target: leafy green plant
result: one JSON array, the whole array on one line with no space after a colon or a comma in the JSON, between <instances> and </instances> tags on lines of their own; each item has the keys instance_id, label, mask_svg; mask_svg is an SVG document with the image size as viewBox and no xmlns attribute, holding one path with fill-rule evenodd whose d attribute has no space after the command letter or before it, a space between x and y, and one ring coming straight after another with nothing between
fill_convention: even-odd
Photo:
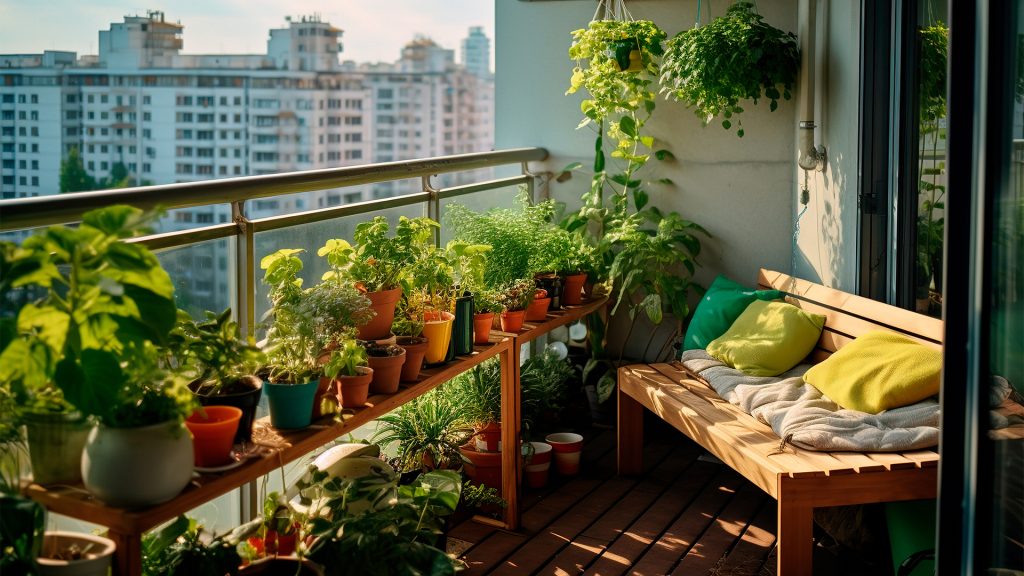
<instances>
[{"instance_id":1,"label":"leafy green plant","mask_svg":"<svg viewBox=\"0 0 1024 576\"><path fill-rule=\"evenodd\" d=\"M312 328L316 342L322 349L345 339L354 337L358 326L364 325L374 318L375 313L372 309L370 300L364 294L351 284L330 277L304 291L301 306L306 317L312 320Z\"/></svg>"},{"instance_id":2,"label":"leafy green plant","mask_svg":"<svg viewBox=\"0 0 1024 576\"><path fill-rule=\"evenodd\" d=\"M489 360L454 378L440 387L440 394L456 407L465 425L479 427L491 422L500 422L501 410L501 364L495 360Z\"/></svg>"},{"instance_id":3,"label":"leafy green plant","mask_svg":"<svg viewBox=\"0 0 1024 576\"><path fill-rule=\"evenodd\" d=\"M744 111L739 102L750 98L755 103L763 96L769 100L770 111L776 111L780 97L789 100L799 66L799 53L794 34L782 31L767 24L751 2L738 1L728 8L726 14L705 25L683 31L669 41L661 67L662 91L691 107L705 125L721 114L723 128L730 129L736 120L738 137L745 134L738 116Z\"/></svg>"},{"instance_id":4,"label":"leafy green plant","mask_svg":"<svg viewBox=\"0 0 1024 576\"><path fill-rule=\"evenodd\" d=\"M945 163L937 160L940 156L940 144L947 136L941 121L946 116L946 90L949 31L942 21L918 30L920 40L919 137L923 149L919 155L918 176L918 190L920 201L917 223L917 245L916 298L928 300L933 282L935 294L942 290L942 276L944 233L944 201L946 187L941 178L945 170ZM931 161L932 165L926 168L926 161Z\"/></svg>"},{"instance_id":5,"label":"leafy green plant","mask_svg":"<svg viewBox=\"0 0 1024 576\"><path fill-rule=\"evenodd\" d=\"M323 279L348 278L362 286L368 292L387 290L398 288L405 270L426 250L431 247L434 230L439 227L438 223L426 217L410 219L404 216L400 217L393 236L388 236L389 226L386 217L378 216L371 220L357 225L354 235L355 246L342 239L331 239L318 251L318 255L326 258L331 269L323 275Z\"/></svg>"},{"instance_id":6,"label":"leafy green plant","mask_svg":"<svg viewBox=\"0 0 1024 576\"><path fill-rule=\"evenodd\" d=\"M506 311L512 311L525 310L533 299L536 291L535 282L528 278L521 278L512 281L498 288L498 304Z\"/></svg>"},{"instance_id":7,"label":"leafy green plant","mask_svg":"<svg viewBox=\"0 0 1024 576\"><path fill-rule=\"evenodd\" d=\"M259 528L262 518L240 526L225 534L214 536L208 534L196 520L185 516L179 516L175 521L159 530L146 533L142 539L142 574L149 576L219 576L239 574L241 559L237 551L237 545Z\"/></svg>"},{"instance_id":8,"label":"leafy green plant","mask_svg":"<svg viewBox=\"0 0 1024 576\"><path fill-rule=\"evenodd\" d=\"M484 287L474 290L474 304L475 312L479 314L484 313L501 313L504 309L498 292L489 288Z\"/></svg>"},{"instance_id":9,"label":"leafy green plant","mask_svg":"<svg viewBox=\"0 0 1024 576\"><path fill-rule=\"evenodd\" d=\"M488 510L507 508L507 503L501 496L498 490L492 487L489 487L484 484L476 484L467 478L464 482L462 492L462 504L469 509L475 509L484 513Z\"/></svg>"},{"instance_id":10,"label":"leafy green plant","mask_svg":"<svg viewBox=\"0 0 1024 576\"><path fill-rule=\"evenodd\" d=\"M456 405L435 390L402 406L398 409L378 419L378 429L371 441L386 448L397 444L397 459L400 471L405 472L435 468L445 469L455 467L460 463L459 447L469 440L473 431L465 426L462 415Z\"/></svg>"},{"instance_id":11,"label":"leafy green plant","mask_svg":"<svg viewBox=\"0 0 1024 576\"><path fill-rule=\"evenodd\" d=\"M266 352L268 361L267 376L271 382L298 384L307 382L319 375L321 370L318 359L322 346L312 319L305 312L303 282L298 276L304 265L298 255L304 250L298 249L281 249L261 259L261 269L265 270L263 282L270 287L269 294L271 305L263 320L268 323Z\"/></svg>"},{"instance_id":12,"label":"leafy green plant","mask_svg":"<svg viewBox=\"0 0 1024 576\"><path fill-rule=\"evenodd\" d=\"M331 351L329 359L323 367L323 374L329 378L334 378L338 376L355 376L359 375L358 367L365 367L367 364L367 353L365 348L359 345L357 341L353 339L349 339L344 341L335 349Z\"/></svg>"},{"instance_id":13,"label":"leafy green plant","mask_svg":"<svg viewBox=\"0 0 1024 576\"><path fill-rule=\"evenodd\" d=\"M396 307L395 316L390 330L397 336L419 337L423 329L424 294L420 290L403 289L403 294Z\"/></svg>"},{"instance_id":14,"label":"leafy green plant","mask_svg":"<svg viewBox=\"0 0 1024 576\"><path fill-rule=\"evenodd\" d=\"M556 414L563 408L567 395L567 381L574 375L574 368L565 360L561 359L554 353L550 351L530 357L524 362L520 369L521 409L523 427L528 430L533 429L546 413Z\"/></svg>"},{"instance_id":15,"label":"leafy green plant","mask_svg":"<svg viewBox=\"0 0 1024 576\"><path fill-rule=\"evenodd\" d=\"M265 362L265 355L256 345L253 337L243 338L240 334L237 323L231 319L231 309L229 308L218 314L207 311L205 321L195 322L187 312L178 309L177 322L169 337L169 347L177 359L179 370L193 370L192 388L195 392L204 395L214 395L248 390L260 384L255 375Z\"/></svg>"},{"instance_id":16,"label":"leafy green plant","mask_svg":"<svg viewBox=\"0 0 1024 576\"><path fill-rule=\"evenodd\" d=\"M386 479L370 477L344 478L322 474L317 476L313 491L330 496L313 500L318 503L307 516L303 532L316 538L309 549L309 558L325 566L343 567L346 573L391 575L406 574L454 574L460 564L435 546L442 534L444 518L455 511L461 495L462 482L458 473L446 470L437 470L420 475L411 485L398 485L398 476L393 474ZM352 511L348 503L372 499L382 491L396 494L385 506Z\"/></svg>"},{"instance_id":17,"label":"leafy green plant","mask_svg":"<svg viewBox=\"0 0 1024 576\"><path fill-rule=\"evenodd\" d=\"M156 373L160 356L157 346L165 345L176 318L173 284L153 253L140 244L121 241L144 233L155 216L127 206L118 205L86 213L79 227L55 226L36 232L15 249L4 248L5 286L38 290L42 297L20 308L12 337L0 355L0 381L10 382L22 406L32 409L69 410L71 406L112 426L123 426L139 420L132 412L152 418L148 423L182 417L191 411L191 400L183 385Z\"/></svg>"}]
</instances>

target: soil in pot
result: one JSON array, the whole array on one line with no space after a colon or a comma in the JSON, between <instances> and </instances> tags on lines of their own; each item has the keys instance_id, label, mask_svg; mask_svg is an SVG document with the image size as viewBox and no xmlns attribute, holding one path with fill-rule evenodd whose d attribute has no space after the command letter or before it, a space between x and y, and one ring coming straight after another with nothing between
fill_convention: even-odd
<instances>
[{"instance_id":1,"label":"soil in pot","mask_svg":"<svg viewBox=\"0 0 1024 576\"><path fill-rule=\"evenodd\" d=\"M373 374L369 389L373 394L394 394L398 389L403 366L407 359L406 349L396 345L387 346L372 346L367 348L368 365L373 370Z\"/></svg>"},{"instance_id":2,"label":"soil in pot","mask_svg":"<svg viewBox=\"0 0 1024 576\"><path fill-rule=\"evenodd\" d=\"M43 548L37 561L39 576L58 576L63 575L86 576L106 576L110 568L113 554L116 548L115 544L111 539L84 533L61 531L49 531L44 535Z\"/></svg>"},{"instance_id":3,"label":"soil in pot","mask_svg":"<svg viewBox=\"0 0 1024 576\"><path fill-rule=\"evenodd\" d=\"M398 338L397 344L406 350L406 359L402 366L400 378L401 382L413 382L417 380L421 369L428 345L428 339L421 337L415 337L403 336Z\"/></svg>"},{"instance_id":4,"label":"soil in pot","mask_svg":"<svg viewBox=\"0 0 1024 576\"><path fill-rule=\"evenodd\" d=\"M234 443L252 442L252 428L259 402L262 395L263 383L261 379L255 376L246 376L229 384L222 386L216 395L205 395L201 389L197 390L194 383L190 387L202 406L232 406L240 409L242 413L234 439Z\"/></svg>"},{"instance_id":5,"label":"soil in pot","mask_svg":"<svg viewBox=\"0 0 1024 576\"><path fill-rule=\"evenodd\" d=\"M371 302L371 306L375 313L374 318L368 323L358 328L358 338L362 340L375 340L387 338L390 332L390 328L394 319L394 313L396 305L402 294L401 288L393 288L395 289L366 293Z\"/></svg>"},{"instance_id":6,"label":"soil in pot","mask_svg":"<svg viewBox=\"0 0 1024 576\"><path fill-rule=\"evenodd\" d=\"M373 378L374 370L367 367L356 367L360 374L356 376L349 376L339 375L334 380L337 384L336 390L339 397L342 408L352 409L361 408L365 405L368 397L369 387Z\"/></svg>"},{"instance_id":7,"label":"soil in pot","mask_svg":"<svg viewBox=\"0 0 1024 576\"><path fill-rule=\"evenodd\" d=\"M34 481L39 484L76 484L81 481L81 455L92 426L79 413L40 413L30 412L25 415L30 458Z\"/></svg>"}]
</instances>

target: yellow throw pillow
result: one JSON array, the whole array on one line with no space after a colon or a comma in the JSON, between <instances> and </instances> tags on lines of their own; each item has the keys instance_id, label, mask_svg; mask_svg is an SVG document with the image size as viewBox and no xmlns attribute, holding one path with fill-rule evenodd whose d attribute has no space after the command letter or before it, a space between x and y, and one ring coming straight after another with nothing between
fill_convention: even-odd
<instances>
[{"instance_id":1,"label":"yellow throw pillow","mask_svg":"<svg viewBox=\"0 0 1024 576\"><path fill-rule=\"evenodd\" d=\"M912 404L938 394L942 359L941 353L899 334L881 331L873 331L860 336L808 371L802 379L844 408L872 413Z\"/></svg>"},{"instance_id":2,"label":"yellow throw pillow","mask_svg":"<svg viewBox=\"0 0 1024 576\"><path fill-rule=\"evenodd\" d=\"M788 303L756 300L749 305L724 334L709 343L706 350L710 355L747 374L758 376L774 376L791 369L810 353L818 340L825 321L825 316L808 313Z\"/></svg>"}]
</instances>

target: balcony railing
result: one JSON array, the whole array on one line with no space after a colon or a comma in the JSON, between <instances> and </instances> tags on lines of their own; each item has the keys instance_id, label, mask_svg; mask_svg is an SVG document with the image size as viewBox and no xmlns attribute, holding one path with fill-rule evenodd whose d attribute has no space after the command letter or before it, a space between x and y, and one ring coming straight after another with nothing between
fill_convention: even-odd
<instances>
[{"instance_id":1,"label":"balcony railing","mask_svg":"<svg viewBox=\"0 0 1024 576\"><path fill-rule=\"evenodd\" d=\"M238 312L239 325L248 333L254 333L256 314L256 233L287 230L335 219L420 204L425 215L440 221L441 201L465 195L515 186L525 186L533 195L534 179L526 163L546 159L547 151L542 148L513 149L319 170L57 195L0 201L0 233L78 221L85 212L114 204L127 204L146 210L158 208L168 210L229 204L232 218L227 222L134 238L154 250L176 249L223 239L235 240L228 267L234 274L233 308ZM421 179L420 192L332 207L304 210L261 218L251 218L248 202L298 193L323 191L413 178ZM515 165L520 167L519 175L480 181L437 189L430 183L433 176Z\"/></svg>"}]
</instances>

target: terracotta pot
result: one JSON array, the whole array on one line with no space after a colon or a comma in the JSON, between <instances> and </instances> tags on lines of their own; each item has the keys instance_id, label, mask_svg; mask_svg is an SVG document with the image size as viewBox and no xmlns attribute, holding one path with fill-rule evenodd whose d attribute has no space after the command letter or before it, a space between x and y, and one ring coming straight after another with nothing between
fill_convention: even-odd
<instances>
[{"instance_id":1,"label":"terracotta pot","mask_svg":"<svg viewBox=\"0 0 1024 576\"><path fill-rule=\"evenodd\" d=\"M490 422L478 429L474 437L474 445L476 449L481 452L500 452L501 448L501 427L500 423L494 422Z\"/></svg>"},{"instance_id":2,"label":"terracotta pot","mask_svg":"<svg viewBox=\"0 0 1024 576\"><path fill-rule=\"evenodd\" d=\"M526 310L504 311L500 316L502 332L517 332L521 330L525 318Z\"/></svg>"},{"instance_id":3,"label":"terracotta pot","mask_svg":"<svg viewBox=\"0 0 1024 576\"><path fill-rule=\"evenodd\" d=\"M525 470L527 483L530 488L541 488L547 483L552 457L552 446L543 442L530 442L534 453L525 457Z\"/></svg>"},{"instance_id":4,"label":"terracotta pot","mask_svg":"<svg viewBox=\"0 0 1024 576\"><path fill-rule=\"evenodd\" d=\"M367 367L356 367L360 374L356 376L345 376L339 375L334 380L337 384L337 392L342 408L354 409L363 407L367 400L369 389L369 385L373 378L373 370Z\"/></svg>"},{"instance_id":5,"label":"terracotta pot","mask_svg":"<svg viewBox=\"0 0 1024 576\"><path fill-rule=\"evenodd\" d=\"M544 290L538 290L537 294L534 299L529 305L526 311L525 320L531 322L542 322L546 320L551 298L547 297L547 292Z\"/></svg>"},{"instance_id":6,"label":"terracotta pot","mask_svg":"<svg viewBox=\"0 0 1024 576\"><path fill-rule=\"evenodd\" d=\"M366 293L366 296L370 299L372 308L376 314L370 322L358 328L358 338L362 340L375 340L388 338L394 317L395 307L402 294L401 288L396 288L389 290Z\"/></svg>"},{"instance_id":7,"label":"terracotta pot","mask_svg":"<svg viewBox=\"0 0 1024 576\"><path fill-rule=\"evenodd\" d=\"M444 361L449 348L454 315L448 312L438 311L429 311L424 313L424 320L423 334L428 340L428 345L425 357L428 364L434 364Z\"/></svg>"},{"instance_id":8,"label":"terracotta pot","mask_svg":"<svg viewBox=\"0 0 1024 576\"><path fill-rule=\"evenodd\" d=\"M480 345L485 345L489 343L489 336L492 324L495 314L492 312L480 313L474 315L474 343Z\"/></svg>"},{"instance_id":9,"label":"terracotta pot","mask_svg":"<svg viewBox=\"0 0 1024 576\"><path fill-rule=\"evenodd\" d=\"M582 292L583 286L587 279L586 273L566 276L563 285L563 290L561 300L562 305L580 305L582 302Z\"/></svg>"},{"instance_id":10,"label":"terracotta pot","mask_svg":"<svg viewBox=\"0 0 1024 576\"><path fill-rule=\"evenodd\" d=\"M377 394L394 394L398 389L402 368L407 359L407 352L402 348L400 355L386 356L378 356L368 355L368 365L373 371L373 376L370 385L370 392Z\"/></svg>"},{"instance_id":11,"label":"terracotta pot","mask_svg":"<svg viewBox=\"0 0 1024 576\"><path fill-rule=\"evenodd\" d=\"M429 344L427 339L422 337L413 337L403 336L397 338L397 344L406 350L406 359L401 368L400 379L403 382L413 382L417 380L423 364L423 360Z\"/></svg>"},{"instance_id":12,"label":"terracotta pot","mask_svg":"<svg viewBox=\"0 0 1024 576\"><path fill-rule=\"evenodd\" d=\"M232 446L242 415L242 409L230 406L207 406L195 411L185 422L193 436L194 464L200 467L215 467L230 463Z\"/></svg>"},{"instance_id":13,"label":"terracotta pot","mask_svg":"<svg viewBox=\"0 0 1024 576\"><path fill-rule=\"evenodd\" d=\"M574 475L578 473L583 439L581 435L573 433L556 433L548 435L545 439L547 443L551 445L554 453L554 459L555 467L559 474L566 475Z\"/></svg>"},{"instance_id":14,"label":"terracotta pot","mask_svg":"<svg viewBox=\"0 0 1024 576\"><path fill-rule=\"evenodd\" d=\"M466 461L465 470L468 476L473 482L502 491L502 456L500 452L481 452L476 450L470 445L460 446L460 453Z\"/></svg>"},{"instance_id":15,"label":"terracotta pot","mask_svg":"<svg viewBox=\"0 0 1024 576\"><path fill-rule=\"evenodd\" d=\"M257 379L249 383L253 386L249 389L239 392L224 393L210 396L194 394L202 406L232 406L242 410L242 415L234 439L234 443L252 442L252 429L257 409L262 393L262 381Z\"/></svg>"}]
</instances>

